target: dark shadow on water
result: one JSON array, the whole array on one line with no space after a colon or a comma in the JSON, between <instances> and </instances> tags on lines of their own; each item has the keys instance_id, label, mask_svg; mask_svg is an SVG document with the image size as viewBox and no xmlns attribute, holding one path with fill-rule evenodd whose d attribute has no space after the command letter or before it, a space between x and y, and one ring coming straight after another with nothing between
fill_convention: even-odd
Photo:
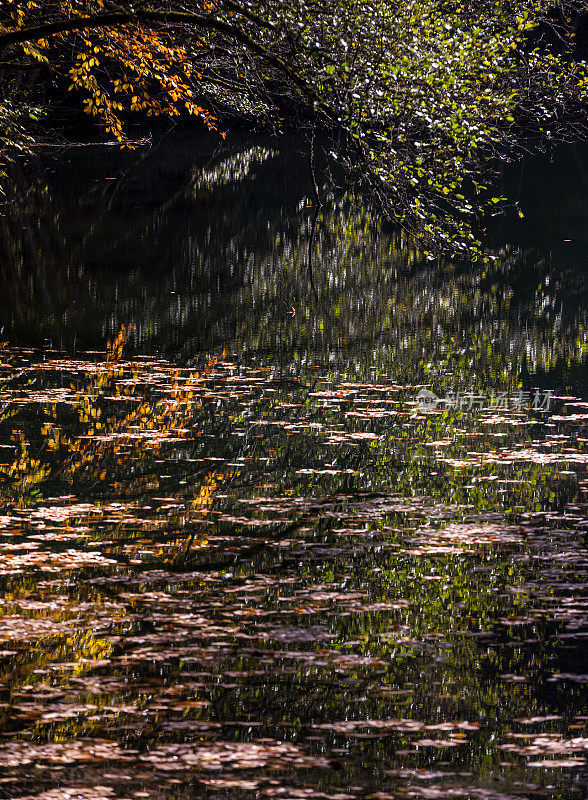
<instances>
[{"instance_id":1,"label":"dark shadow on water","mask_svg":"<svg viewBox=\"0 0 588 800\"><path fill-rule=\"evenodd\" d=\"M2 298L1 321L10 340L31 344L47 343L66 350L98 347L123 324L137 325L136 346L143 352L164 352L186 360L194 354L223 348L245 358L258 356L339 361L352 357L368 365L375 357L381 367L390 352L402 352L402 369L419 370L428 341L433 343L432 369L452 336L468 351L473 338L488 342L503 355L501 367L511 378L554 375L558 388L588 386L585 352L588 189L585 178L586 146L576 145L506 168L503 182L506 193L521 204L526 217L507 213L489 224L489 243L501 256L492 268L433 266L423 263L415 246L381 224L378 215L360 199L333 200L332 182L319 164L319 180L324 197L313 236L315 208L305 142L293 137L221 140L188 132L172 132L150 148L129 152L103 147L76 147L44 163L43 183L23 206L17 204L0 219L3 257L0 275ZM309 259L313 265L312 282L308 272Z\"/></svg>"}]
</instances>

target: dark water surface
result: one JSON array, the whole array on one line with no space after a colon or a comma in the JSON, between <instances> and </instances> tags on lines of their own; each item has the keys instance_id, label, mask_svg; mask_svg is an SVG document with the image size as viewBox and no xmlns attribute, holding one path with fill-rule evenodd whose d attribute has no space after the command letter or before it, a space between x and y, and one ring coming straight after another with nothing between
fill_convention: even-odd
<instances>
[{"instance_id":1,"label":"dark water surface","mask_svg":"<svg viewBox=\"0 0 588 800\"><path fill-rule=\"evenodd\" d=\"M498 257L493 265L425 264L413 244L387 228L362 198L342 201L319 169L322 208L316 209L304 143L294 138L220 141L173 133L149 149L79 148L43 155L43 180L0 215L0 361L0 797L91 800L133 798L323 798L327 800L441 798L581 800L587 796L588 568L588 149L577 145L505 170L502 188L522 207L489 221L487 236ZM415 401L425 386L439 399L426 406Z\"/></svg>"}]
</instances>

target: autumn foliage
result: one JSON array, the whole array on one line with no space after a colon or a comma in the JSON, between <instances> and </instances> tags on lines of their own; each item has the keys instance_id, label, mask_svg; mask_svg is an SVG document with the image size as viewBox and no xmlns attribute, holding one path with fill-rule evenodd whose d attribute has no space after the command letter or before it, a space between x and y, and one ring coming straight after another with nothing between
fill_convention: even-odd
<instances>
[{"instance_id":1,"label":"autumn foliage","mask_svg":"<svg viewBox=\"0 0 588 800\"><path fill-rule=\"evenodd\" d=\"M0 114L7 130L5 145L24 142L18 127L31 105L14 74L42 68L53 88L79 92L85 112L101 122L109 136L124 144L127 120L138 112L147 118L184 114L199 117L208 129L224 130L228 120L236 118L267 127L281 126L286 118L307 129L319 126L334 137L328 156L343 166L354 185L366 185L385 216L422 241L430 259L443 249L463 257L478 257L482 251L475 233L482 217L494 214L502 198L494 196L491 159L516 157L532 139L539 144L586 133L587 76L575 40L575 24L583 4L568 0L516 0L505 4L481 0L465 4L431 0L340 0L334 4L316 0L194 0L120 6L106 0L8 1L0 9L0 50L8 60L0 64Z\"/></svg>"},{"instance_id":2,"label":"autumn foliage","mask_svg":"<svg viewBox=\"0 0 588 800\"><path fill-rule=\"evenodd\" d=\"M127 140L122 119L127 112L141 112L149 117L160 116L176 117L181 113L200 117L209 129L217 129L216 117L196 102L193 85L199 77L192 67L188 45L177 43L172 32L130 23L113 27L98 27L80 31L68 31L32 41L21 42L18 46L28 61L35 61L44 66L55 76L60 76L68 81L68 89L78 91L82 97L84 111L95 117L103 124L105 131L121 143ZM49 2L8 0L3 20L0 16L0 31L34 26L46 20L49 12L55 19L66 21L96 16L108 10L104 0L80 0L72 2ZM213 5L205 1L201 3L202 13L208 13Z\"/></svg>"}]
</instances>

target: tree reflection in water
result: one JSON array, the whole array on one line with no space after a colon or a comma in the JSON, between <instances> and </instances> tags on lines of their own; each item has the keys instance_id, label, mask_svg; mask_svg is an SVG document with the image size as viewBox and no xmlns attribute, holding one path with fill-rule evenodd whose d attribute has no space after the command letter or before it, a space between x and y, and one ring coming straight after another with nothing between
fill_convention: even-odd
<instances>
[{"instance_id":1,"label":"tree reflection in water","mask_svg":"<svg viewBox=\"0 0 588 800\"><path fill-rule=\"evenodd\" d=\"M2 273L6 338L0 377L0 579L3 585L0 633L1 792L7 797L80 798L180 797L475 798L579 798L585 793L586 708L586 443L584 282L572 264L509 244L494 268L422 267L417 251L381 226L359 198L326 200L311 241L312 217L302 176L284 191L283 173L297 157L285 145L256 142L212 156L175 144L162 154L72 159L86 168L67 191L59 175L3 218L3 247L12 259ZM537 384L560 390L551 409L418 410L415 393L426 382L442 397L450 388L512 392ZM313 292L309 278L309 240L312 244Z\"/></svg>"}]
</instances>

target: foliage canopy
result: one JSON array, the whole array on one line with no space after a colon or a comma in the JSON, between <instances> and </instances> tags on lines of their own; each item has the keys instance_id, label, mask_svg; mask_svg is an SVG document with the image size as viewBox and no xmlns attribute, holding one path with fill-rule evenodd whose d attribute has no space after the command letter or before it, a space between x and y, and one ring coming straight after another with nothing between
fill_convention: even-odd
<instances>
[{"instance_id":1,"label":"foliage canopy","mask_svg":"<svg viewBox=\"0 0 588 800\"><path fill-rule=\"evenodd\" d=\"M57 86L81 93L84 110L98 119L113 138L126 142L125 124L131 111L151 116L198 115L207 127L223 133L235 115L265 125L281 125L288 115L334 132L332 158L344 164L353 183L366 181L387 217L423 239L425 248L475 256L480 248L472 231L480 216L501 201L489 191L493 175L487 164L494 156L513 156L529 132L544 139L583 132L587 84L586 67L577 57L574 33L581 8L574 0L527 0L458 2L453 0L245 0L203 0L140 2L123 7L107 0L7 0L0 10L1 86L0 103L4 156L13 145L22 146L25 131L20 127L35 94L21 77L34 66L47 70Z\"/></svg>"}]
</instances>

